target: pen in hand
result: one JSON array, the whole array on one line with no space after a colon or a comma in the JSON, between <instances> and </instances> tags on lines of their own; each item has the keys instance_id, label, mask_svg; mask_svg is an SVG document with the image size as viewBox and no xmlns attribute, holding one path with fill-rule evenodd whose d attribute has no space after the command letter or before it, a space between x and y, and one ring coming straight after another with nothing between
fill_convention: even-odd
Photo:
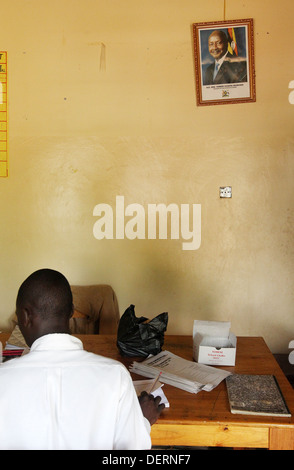
<instances>
[{"instance_id":1,"label":"pen in hand","mask_svg":"<svg viewBox=\"0 0 294 470\"><path fill-rule=\"evenodd\" d=\"M148 393L151 394L156 384L159 379L162 372L159 372L158 376L156 377L154 381L151 385L150 390L149 389Z\"/></svg>"}]
</instances>

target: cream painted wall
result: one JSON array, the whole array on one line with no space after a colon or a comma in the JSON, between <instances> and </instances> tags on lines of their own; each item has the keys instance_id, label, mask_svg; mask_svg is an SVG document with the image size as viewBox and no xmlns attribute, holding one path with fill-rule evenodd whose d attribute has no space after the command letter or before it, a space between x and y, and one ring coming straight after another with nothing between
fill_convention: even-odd
<instances>
[{"instance_id":1,"label":"cream painted wall","mask_svg":"<svg viewBox=\"0 0 294 470\"><path fill-rule=\"evenodd\" d=\"M230 320L237 335L262 335L273 352L287 352L288 343L294 336L293 287L294 272L293 217L294 136L293 132L294 106L288 102L288 83L294 79L294 63L292 47L293 0L226 0L226 19L254 18L255 35L257 103L207 107L196 107L191 26L193 22L224 20L224 0L82 0L1 0L1 36L0 49L8 51L9 79L10 177L0 180L1 215L0 328L9 329L18 286L35 269L49 267L63 271L72 284L110 283L118 295L121 314L132 302L136 307L136 313L150 318L163 311L169 311L168 333L192 334L193 319ZM198 251L183 251L179 240L96 240L93 235L93 210L96 204L107 203L114 206L116 195L124 195L126 203L202 204L202 244ZM232 200L219 200L219 186L232 185Z\"/></svg>"}]
</instances>

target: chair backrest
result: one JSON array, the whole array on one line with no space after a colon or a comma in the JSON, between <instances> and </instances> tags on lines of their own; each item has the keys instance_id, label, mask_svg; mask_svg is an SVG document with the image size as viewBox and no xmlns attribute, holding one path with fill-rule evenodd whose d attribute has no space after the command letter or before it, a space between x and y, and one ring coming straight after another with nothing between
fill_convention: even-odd
<instances>
[{"instance_id":1,"label":"chair backrest","mask_svg":"<svg viewBox=\"0 0 294 470\"><path fill-rule=\"evenodd\" d=\"M118 303L116 295L111 286L99 284L98 285L84 286L71 286L75 311L73 316L70 321L71 334L116 334L120 317Z\"/></svg>"}]
</instances>

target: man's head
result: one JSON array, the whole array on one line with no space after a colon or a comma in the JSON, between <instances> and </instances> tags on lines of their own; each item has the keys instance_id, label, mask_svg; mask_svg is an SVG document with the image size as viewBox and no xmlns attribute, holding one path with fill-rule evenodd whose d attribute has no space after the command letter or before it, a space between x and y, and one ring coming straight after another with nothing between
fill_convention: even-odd
<instances>
[{"instance_id":1,"label":"man's head","mask_svg":"<svg viewBox=\"0 0 294 470\"><path fill-rule=\"evenodd\" d=\"M59 272L49 269L41 269L30 275L22 284L19 289L16 302L16 312L20 329L29 347L39 337L51 333L69 333L69 320L73 312L73 301L70 286L66 278Z\"/></svg>"},{"instance_id":2,"label":"man's head","mask_svg":"<svg viewBox=\"0 0 294 470\"><path fill-rule=\"evenodd\" d=\"M228 50L228 39L226 35L223 31L217 30L210 34L208 41L208 44L209 52L214 59L218 60L225 55Z\"/></svg>"}]
</instances>

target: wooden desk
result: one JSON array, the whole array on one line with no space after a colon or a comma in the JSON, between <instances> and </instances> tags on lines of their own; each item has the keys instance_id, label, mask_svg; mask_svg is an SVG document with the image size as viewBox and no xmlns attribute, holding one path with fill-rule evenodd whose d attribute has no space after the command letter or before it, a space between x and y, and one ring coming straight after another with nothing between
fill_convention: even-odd
<instances>
[{"instance_id":1,"label":"wooden desk","mask_svg":"<svg viewBox=\"0 0 294 470\"><path fill-rule=\"evenodd\" d=\"M230 413L225 381L210 392L203 391L195 395L165 384L164 391L170 403L170 409L165 409L157 423L152 428L152 443L156 446L218 446L244 448L294 449L294 391L262 338L258 337L238 337L236 363L235 367L223 367L235 373L252 374L274 374L278 381L289 408L292 414L292 418L278 418L235 415ZM111 357L124 363L127 367L133 362L134 358L122 358L117 350L115 337L107 336L90 337L80 336L84 343L85 349ZM188 360L192 360L192 336L172 336L166 335L164 344L164 348ZM143 378L138 376L134 378Z\"/></svg>"},{"instance_id":2,"label":"wooden desk","mask_svg":"<svg viewBox=\"0 0 294 470\"><path fill-rule=\"evenodd\" d=\"M152 442L154 446L218 446L240 448L263 448L289 450L294 450L294 391L263 339L259 337L238 337L236 363L235 367L224 367L224 369L237 373L250 374L275 374L288 406L292 414L292 418L281 418L235 415L230 413L225 381L209 392L203 391L195 395L165 384L164 391L170 403L170 408L165 409L157 423L152 428ZM122 361L128 368L135 358L125 358L121 357L116 346L116 337L109 335L77 335L82 341L86 350ZM165 335L164 348L188 360L192 360L192 336L175 336ZM7 335L1 334L0 339L4 346ZM137 376L133 378L143 378Z\"/></svg>"}]
</instances>

